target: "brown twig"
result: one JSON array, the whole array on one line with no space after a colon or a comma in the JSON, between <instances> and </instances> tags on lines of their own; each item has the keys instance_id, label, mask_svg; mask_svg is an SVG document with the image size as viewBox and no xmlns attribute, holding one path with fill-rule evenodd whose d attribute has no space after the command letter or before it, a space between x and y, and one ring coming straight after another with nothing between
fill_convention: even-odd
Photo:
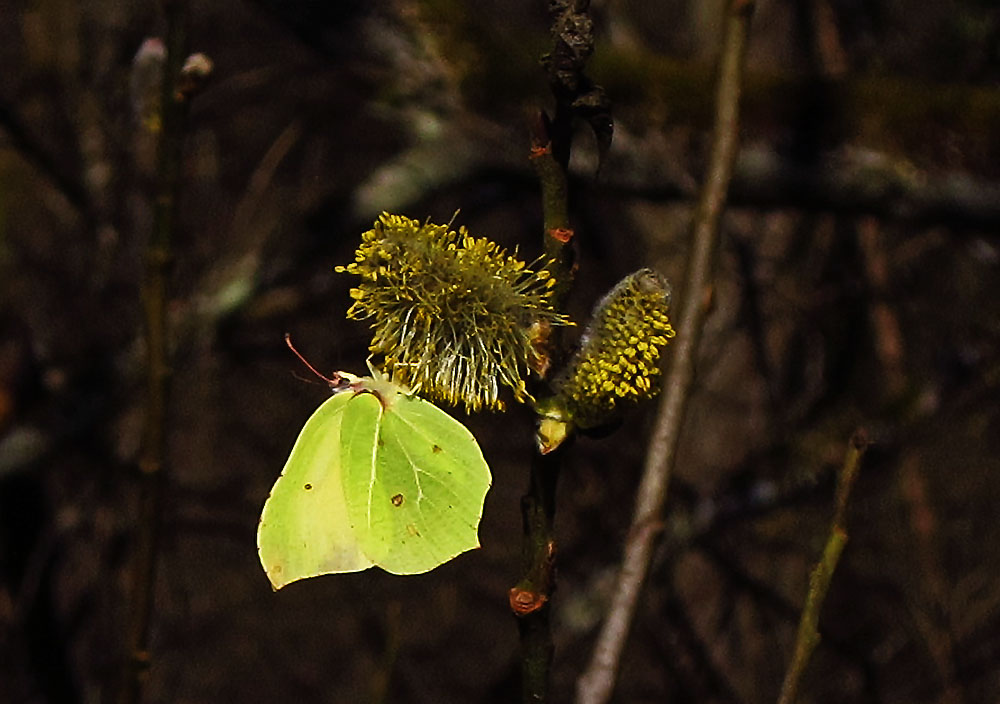
<instances>
[{"instance_id":1,"label":"brown twig","mask_svg":"<svg viewBox=\"0 0 1000 704\"><path fill-rule=\"evenodd\" d=\"M938 701L944 704L960 704L963 700L961 680L956 674L955 650L957 635L953 624L954 598L942 558L940 540L940 522L918 456L914 453L909 453L901 460L898 481L901 496L909 511L910 527L915 544L915 562L921 587L910 600L913 620L923 638L941 679L942 693ZM974 611L969 600L963 600L961 610L966 613Z\"/></svg>"},{"instance_id":2,"label":"brown twig","mask_svg":"<svg viewBox=\"0 0 1000 704\"><path fill-rule=\"evenodd\" d=\"M899 318L888 301L890 284L889 262L879 221L872 217L865 217L858 222L858 236L866 277L872 296L869 314L875 341L875 351L883 372L884 393L888 400L896 400L906 391L907 381L904 366L904 342Z\"/></svg>"},{"instance_id":3,"label":"brown twig","mask_svg":"<svg viewBox=\"0 0 1000 704\"><path fill-rule=\"evenodd\" d=\"M528 493L522 498L522 513L524 540L522 549L524 576L509 593L511 611L518 617L522 672L522 701L526 704L534 702L540 703L548 701L550 670L554 650L550 626L550 598L554 585L555 551L554 524L556 486L562 461L562 448L545 455L535 453L530 469Z\"/></svg>"},{"instance_id":4,"label":"brown twig","mask_svg":"<svg viewBox=\"0 0 1000 704\"><path fill-rule=\"evenodd\" d=\"M794 704L802 674L820 638L818 628L820 611L841 554L848 538L845 523L847 502L868 445L868 437L864 430L857 430L851 438L837 485L834 516L822 556L810 575L809 589L800 619L793 656L786 673L782 686L778 704Z\"/></svg>"},{"instance_id":5,"label":"brown twig","mask_svg":"<svg viewBox=\"0 0 1000 704\"><path fill-rule=\"evenodd\" d=\"M523 528L522 577L509 593L511 611L518 617L522 673L522 700L525 704L548 702L549 676L554 649L551 636L549 599L554 586L556 545L554 534L555 494L564 452L557 450L545 455L536 452L529 469L529 488L521 503ZM530 156L541 186L543 211L543 241L557 285L555 298L557 308L561 308L572 284L573 268L565 166L557 161L553 152L552 125L540 115L533 132ZM560 339L551 334L545 341L546 349L540 352L549 360Z\"/></svg>"},{"instance_id":6,"label":"brown twig","mask_svg":"<svg viewBox=\"0 0 1000 704\"><path fill-rule=\"evenodd\" d=\"M32 134L30 127L21 120L13 108L5 102L0 102L0 128L6 132L13 148L30 164L51 181L54 186L83 217L90 227L95 219L94 209L86 189L81 181L61 167L59 163Z\"/></svg>"},{"instance_id":7,"label":"brown twig","mask_svg":"<svg viewBox=\"0 0 1000 704\"><path fill-rule=\"evenodd\" d=\"M590 664L578 682L577 702L581 704L602 704L610 699L617 676L622 652L634 616L639 595L647 574L690 389L693 381L695 356L710 298L714 253L719 238L720 222L737 151L739 100L753 1L733 0L728 7L717 79L716 109L709 169L692 225L693 245L685 283L672 364L648 451L629 536L610 609L597 640Z\"/></svg>"},{"instance_id":8,"label":"brown twig","mask_svg":"<svg viewBox=\"0 0 1000 704\"><path fill-rule=\"evenodd\" d=\"M142 447L138 463L140 475L139 519L132 568L130 614L126 641L127 657L119 700L123 704L135 704L141 701L150 664L149 639L154 608L157 560L164 489L168 474L168 405L171 377L167 320L168 288L181 168L184 125L189 99L202 78L200 66L191 71L185 62L187 3L183 0L162 0L166 21L166 59L163 77L161 130L158 148L153 224L146 250L146 267L142 291L147 359L147 394Z\"/></svg>"},{"instance_id":9,"label":"brown twig","mask_svg":"<svg viewBox=\"0 0 1000 704\"><path fill-rule=\"evenodd\" d=\"M610 116L601 100L587 104L600 106L589 110L589 115L580 115L578 106L582 97L600 95L600 90L585 77L582 69L593 48L592 24L584 1L558 0L549 4L554 49L544 59L556 105L554 119L540 112L532 128L532 139L529 157L540 183L543 209L543 244L556 285L554 304L557 309L562 309L572 284L574 273L572 240L573 234L568 212L567 172L575 117L585 117L596 130L604 127L610 140ZM523 570L521 579L509 592L510 608L518 619L521 651L522 701L526 704L541 704L548 701L551 664L554 650L550 624L550 597L555 585L556 542L554 534L555 496L565 447L546 453L536 452L529 469L529 488L522 500L523 541ZM538 353L547 360L539 371L543 374L561 347L561 335L554 331L543 336Z\"/></svg>"}]
</instances>

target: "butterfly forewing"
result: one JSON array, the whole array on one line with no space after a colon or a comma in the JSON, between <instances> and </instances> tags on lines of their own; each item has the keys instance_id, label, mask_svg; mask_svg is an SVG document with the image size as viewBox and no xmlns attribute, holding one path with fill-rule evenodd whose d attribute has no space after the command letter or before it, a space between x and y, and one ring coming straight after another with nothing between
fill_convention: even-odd
<instances>
[{"instance_id":1,"label":"butterfly forewing","mask_svg":"<svg viewBox=\"0 0 1000 704\"><path fill-rule=\"evenodd\" d=\"M340 428L350 396L338 394L324 402L308 420L297 438L290 455L264 506L258 528L258 552L265 571L274 588L278 589L293 581L322 574L357 571L371 567L372 561L365 556L348 522L342 475L342 457L340 443Z\"/></svg>"}]
</instances>

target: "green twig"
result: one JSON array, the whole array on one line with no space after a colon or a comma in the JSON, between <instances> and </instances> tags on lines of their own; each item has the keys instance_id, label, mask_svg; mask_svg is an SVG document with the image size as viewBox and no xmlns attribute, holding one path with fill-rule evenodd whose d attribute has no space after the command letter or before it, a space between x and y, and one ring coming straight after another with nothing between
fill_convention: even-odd
<instances>
[{"instance_id":1,"label":"green twig","mask_svg":"<svg viewBox=\"0 0 1000 704\"><path fill-rule=\"evenodd\" d=\"M632 524L610 608L597 640L590 664L578 681L577 702L581 704L602 704L610 699L617 676L624 647L635 613L640 592L648 572L655 538L658 531L685 410L694 376L695 357L710 299L714 255L719 237L720 224L738 147L739 101L753 1L731 0L727 11L716 88L716 108L709 168L692 224L692 249L684 286L671 367L647 454L642 481L638 490Z\"/></svg>"},{"instance_id":2,"label":"green twig","mask_svg":"<svg viewBox=\"0 0 1000 704\"><path fill-rule=\"evenodd\" d=\"M858 473L863 456L868 445L868 438L864 430L858 430L851 438L838 481L835 502L835 511L822 557L811 572L808 592L799 623L794 652L783 682L778 704L794 704L803 672L820 638L818 626L820 612L839 559L848 539L845 523L847 501Z\"/></svg>"},{"instance_id":3,"label":"green twig","mask_svg":"<svg viewBox=\"0 0 1000 704\"><path fill-rule=\"evenodd\" d=\"M168 474L168 405L171 377L167 322L168 288L181 168L184 125L189 99L204 77L205 65L195 66L193 71L185 62L187 4L182 0L162 0L166 21L166 62L163 76L161 130L158 146L156 184L152 230L146 247L144 280L142 288L147 359L147 393L142 446L138 462L140 478L139 519L132 567L130 612L126 643L127 655L119 700L122 704L135 704L141 701L150 663L149 643L154 604L157 558L164 488Z\"/></svg>"},{"instance_id":4,"label":"green twig","mask_svg":"<svg viewBox=\"0 0 1000 704\"><path fill-rule=\"evenodd\" d=\"M571 137L568 127L564 128L557 123L550 123L544 114L539 114L533 127L530 159L540 183L543 211L543 240L545 253L551 261L552 272L557 284L557 298L564 302L572 283L573 273L573 255L570 243L574 233L569 220L567 174L565 165L560 163L555 154L554 142L565 141Z\"/></svg>"}]
</instances>

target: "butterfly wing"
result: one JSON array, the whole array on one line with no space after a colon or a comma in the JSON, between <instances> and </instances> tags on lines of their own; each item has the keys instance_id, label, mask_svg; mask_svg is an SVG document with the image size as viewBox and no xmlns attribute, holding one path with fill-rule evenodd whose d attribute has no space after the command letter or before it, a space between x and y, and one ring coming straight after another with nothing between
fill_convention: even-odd
<instances>
[{"instance_id":1,"label":"butterfly wing","mask_svg":"<svg viewBox=\"0 0 1000 704\"><path fill-rule=\"evenodd\" d=\"M347 509L353 532L364 553L378 566L394 574L414 574L429 571L465 551L479 547L478 528L486 494L491 484L491 473L473 436L463 425L429 402L414 396L399 395L385 409L375 394L360 393L349 402L341 429Z\"/></svg>"},{"instance_id":2,"label":"butterfly wing","mask_svg":"<svg viewBox=\"0 0 1000 704\"><path fill-rule=\"evenodd\" d=\"M341 425L353 394L343 391L326 400L308 420L297 438L287 462L264 505L257 533L258 550L262 565L275 591L296 580L325 574L360 571L374 564L364 553L350 526L342 476Z\"/></svg>"}]
</instances>

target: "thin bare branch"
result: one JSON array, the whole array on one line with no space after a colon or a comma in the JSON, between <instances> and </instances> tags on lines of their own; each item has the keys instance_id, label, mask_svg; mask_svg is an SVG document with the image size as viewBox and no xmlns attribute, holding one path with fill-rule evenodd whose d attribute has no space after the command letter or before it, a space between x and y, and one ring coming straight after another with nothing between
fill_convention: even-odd
<instances>
[{"instance_id":1,"label":"thin bare branch","mask_svg":"<svg viewBox=\"0 0 1000 704\"><path fill-rule=\"evenodd\" d=\"M594 106L590 111L580 111L581 99L601 95L600 88L591 83L584 73L585 62L593 49L592 21L587 13L587 2L570 3L564 1L548 3L554 47L543 59L557 106L554 118L540 112L533 126L530 158L540 183L543 209L543 244L556 282L555 307L562 310L571 286L574 274L572 240L574 233L569 220L567 174L574 122L582 118L609 140L611 131L610 113L599 97L586 104ZM543 704L548 701L551 664L554 650L550 623L551 595L555 585L556 542L553 528L556 504L556 488L562 465L564 447L551 452L537 451L529 468L529 488L522 501L523 541L523 575L509 593L510 608L518 619L521 650L522 700L525 704ZM538 352L550 360L563 344L558 330L544 336Z\"/></svg>"},{"instance_id":2,"label":"thin bare branch","mask_svg":"<svg viewBox=\"0 0 1000 704\"><path fill-rule=\"evenodd\" d=\"M753 2L734 0L728 7L717 80L716 111L709 168L692 226L693 244L685 282L672 364L649 447L630 532L610 609L599 635L589 666L578 682L577 699L578 704L602 704L610 699L617 677L622 653L635 613L639 595L649 569L654 542L659 526L686 406L694 376L695 355L711 297L713 262L728 188L737 152L739 100Z\"/></svg>"},{"instance_id":3,"label":"thin bare branch","mask_svg":"<svg viewBox=\"0 0 1000 704\"><path fill-rule=\"evenodd\" d=\"M820 610L827 594L832 577L848 538L845 525L847 501L859 471L861 462L868 445L867 433L858 429L849 442L843 466L839 476L835 500L835 512L822 556L811 573L809 589L799 624L794 652L783 682L778 704L794 704L803 672L820 638L818 628Z\"/></svg>"},{"instance_id":4,"label":"thin bare branch","mask_svg":"<svg viewBox=\"0 0 1000 704\"><path fill-rule=\"evenodd\" d=\"M169 423L168 407L172 374L169 351L168 306L168 286L172 261L177 202L181 179L182 149L189 101L211 70L211 63L199 54L185 59L187 0L162 0L166 21L166 67L163 75L161 130L157 153L156 187L152 228L146 248L146 267L142 290L147 360L147 393L142 447L138 463L140 478L139 514L135 550L132 560L131 609L126 642L127 654L119 700L123 704L138 704L142 700L151 660L149 642L155 602L155 591L163 495L169 471L168 445Z\"/></svg>"}]
</instances>

